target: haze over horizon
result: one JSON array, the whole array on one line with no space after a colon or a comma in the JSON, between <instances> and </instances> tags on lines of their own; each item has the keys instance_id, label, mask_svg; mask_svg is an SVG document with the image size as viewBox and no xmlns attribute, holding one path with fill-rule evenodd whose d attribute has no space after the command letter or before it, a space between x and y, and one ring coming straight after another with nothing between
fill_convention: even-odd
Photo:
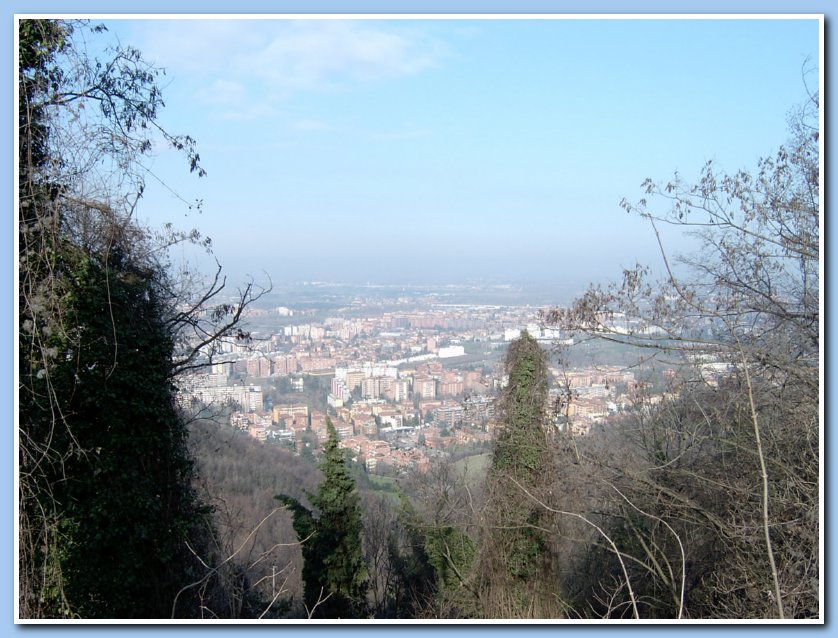
<instances>
[{"instance_id":1,"label":"haze over horizon","mask_svg":"<svg viewBox=\"0 0 838 638\"><path fill-rule=\"evenodd\" d=\"M166 185L150 182L136 213L153 226L195 227L213 239L215 252L231 282L267 275L275 282L321 280L357 283L552 282L569 287L619 277L623 267L659 263L658 248L649 225L620 209L619 200L639 201L643 179L670 180L675 172L694 181L704 163L712 159L722 170L753 169L759 157L769 155L787 138L786 114L805 98L804 67L818 62L818 22L798 19L406 20L109 19L104 23L121 44L136 46L148 60L166 69L162 121L169 130L194 136L208 177L198 180L175 152L161 148L150 168ZM689 248L691 242L671 232L664 240L673 254ZM202 200L202 212L188 209L184 201Z\"/></svg>"}]
</instances>

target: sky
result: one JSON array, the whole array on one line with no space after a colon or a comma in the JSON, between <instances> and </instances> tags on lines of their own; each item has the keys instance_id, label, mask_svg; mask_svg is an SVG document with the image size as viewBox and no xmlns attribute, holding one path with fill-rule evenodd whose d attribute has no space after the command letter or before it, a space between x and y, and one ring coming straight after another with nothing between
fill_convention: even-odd
<instances>
[{"instance_id":1,"label":"sky","mask_svg":"<svg viewBox=\"0 0 838 638\"><path fill-rule=\"evenodd\" d=\"M690 180L710 158L725 169L749 168L787 139L787 112L806 97L802 71L807 59L819 61L817 20L482 19L384 20L106 20L110 37L139 48L148 60L165 69L163 123L170 131L195 137L207 177L191 176L182 157L160 146L150 164L165 187L151 179L137 216L154 226L170 221L181 227L195 227L213 239L216 256L233 279L314 280L391 283L529 282L584 283L617 278L625 266L660 263L652 229L619 207L622 198L637 202L645 177L666 182L676 171ZM666 247L674 253L690 249L688 241L668 235ZM171 191L186 201L202 200L201 214L189 210Z\"/></svg>"}]
</instances>

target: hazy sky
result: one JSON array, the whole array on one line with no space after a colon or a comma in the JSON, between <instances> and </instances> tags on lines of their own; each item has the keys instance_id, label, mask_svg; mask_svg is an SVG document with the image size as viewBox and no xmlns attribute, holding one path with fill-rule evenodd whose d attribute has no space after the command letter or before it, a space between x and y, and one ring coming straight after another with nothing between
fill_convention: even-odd
<instances>
[{"instance_id":1,"label":"hazy sky","mask_svg":"<svg viewBox=\"0 0 838 638\"><path fill-rule=\"evenodd\" d=\"M141 220L198 228L213 238L218 258L235 279L265 271L275 280L451 282L474 279L584 281L618 277L621 268L657 259L651 229L618 207L622 197L637 201L646 176L665 182L676 171L693 178L709 158L728 170L752 166L786 139L786 113L805 98L802 70L807 57L818 61L818 23L814 20L284 20L108 20L110 35L139 48L149 60L166 68L163 121L170 130L194 136L208 176L198 180L175 153L162 151L153 159L153 171L186 200L203 199L203 213L197 216L153 181L138 212ZM673 251L683 245L671 237Z\"/></svg>"}]
</instances>

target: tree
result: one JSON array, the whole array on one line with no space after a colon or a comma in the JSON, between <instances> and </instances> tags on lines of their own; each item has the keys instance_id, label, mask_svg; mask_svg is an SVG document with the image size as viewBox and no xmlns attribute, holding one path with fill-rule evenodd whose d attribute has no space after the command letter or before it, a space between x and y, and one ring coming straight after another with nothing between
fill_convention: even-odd
<instances>
[{"instance_id":1,"label":"tree","mask_svg":"<svg viewBox=\"0 0 838 638\"><path fill-rule=\"evenodd\" d=\"M191 462L185 446L187 431L174 405L174 389L169 376L173 343L154 290L153 281L111 261L104 263L80 253L77 263L67 254L63 258L74 279L72 296L63 302L64 317L70 333L47 341L62 355L72 357L73 365L54 366L50 378L56 393L74 387L72 394L56 397L69 431L57 434L51 445L67 450L61 466L61 476L54 479L52 496L61 505L58 523L59 561L66 598L74 615L85 617L168 617L174 595L197 568L185 544L204 513L190 487ZM114 362L114 347L123 349Z\"/></svg>"},{"instance_id":2,"label":"tree","mask_svg":"<svg viewBox=\"0 0 838 638\"><path fill-rule=\"evenodd\" d=\"M146 64L136 49L113 48L105 61L90 58L76 40L80 33L101 34L104 29L66 20L19 20L18 185L18 315L19 615L25 617L169 617L176 594L202 568L188 545L207 512L190 488L191 462L185 446L186 426L175 405L175 384L186 360L198 365L197 350L235 332L243 304L210 309L207 304L223 286L218 279L183 311L184 291L170 276L165 250L174 243L188 241L210 246L195 233L156 233L135 223L133 209L142 192L145 173L140 158L151 150L152 133L186 154L191 170L202 173L192 138L168 134L156 121L162 98L156 82L159 71ZM187 329L204 330L203 344L186 343Z\"/></svg>"},{"instance_id":3,"label":"tree","mask_svg":"<svg viewBox=\"0 0 838 638\"><path fill-rule=\"evenodd\" d=\"M291 599L302 601L301 562L300 549L292 524L292 518L273 496L279 491L302 498L307 490L315 490L321 478L319 472L291 452L276 445L265 444L233 428L221 426L214 421L196 420L190 423L189 447L195 459L199 495L213 506L213 543L216 548L214 555L202 554L211 568L184 593L197 592L204 618L265 618L286 617L290 613L299 616L298 610L287 607Z\"/></svg>"},{"instance_id":4,"label":"tree","mask_svg":"<svg viewBox=\"0 0 838 638\"><path fill-rule=\"evenodd\" d=\"M461 476L457 476L451 457L442 457L435 460L427 472L414 474L410 492L417 495L416 507L406 500L403 504L403 517L414 538L414 546L421 539L422 549L419 564L422 568L420 588L424 598L418 608L422 617L439 618L479 618L478 601L474 568L476 548L474 532L476 512L471 492ZM428 583L427 565L432 569L432 588Z\"/></svg>"},{"instance_id":5,"label":"tree","mask_svg":"<svg viewBox=\"0 0 838 638\"><path fill-rule=\"evenodd\" d=\"M359 498L354 481L350 474L343 451L339 446L339 438L331 420L327 417L326 422L328 434L320 467L324 477L316 495L309 495L314 511L307 508L294 498L284 495L276 497L289 507L294 517L294 528L303 546L303 572L305 605L311 618L364 618L367 611L366 597L367 579L361 536L363 528Z\"/></svg>"},{"instance_id":6,"label":"tree","mask_svg":"<svg viewBox=\"0 0 838 638\"><path fill-rule=\"evenodd\" d=\"M398 499L399 506L394 505L394 494L366 494L364 500L364 541L365 559L369 574L369 595L371 618L414 618L421 613L433 593L434 573L425 550L424 536L416 524L414 511L405 493L397 488L395 495Z\"/></svg>"},{"instance_id":7,"label":"tree","mask_svg":"<svg viewBox=\"0 0 838 638\"><path fill-rule=\"evenodd\" d=\"M572 331L645 348L650 358L663 359L680 367L659 407L637 411L622 426L623 461L587 458L613 496L611 512L634 540L621 548L643 572L647 589L676 593L668 613L709 617L817 617L820 613L818 598L820 562L815 549L819 537L820 263L819 97L815 92L790 118L791 139L772 156L761 160L755 172L720 173L708 162L696 183L690 185L678 176L664 185L645 181L646 196L635 205L623 202L625 209L646 219L660 240L659 225L670 224L695 233L701 250L680 260L684 270L676 272L661 242L665 278L652 283L647 268L640 266L625 273L621 285L591 288L569 308L553 310L546 318ZM680 566L679 578L658 569L663 565ZM630 330L614 329L617 315Z\"/></svg>"},{"instance_id":8,"label":"tree","mask_svg":"<svg viewBox=\"0 0 838 638\"><path fill-rule=\"evenodd\" d=\"M487 500L484 510L480 557L481 598L486 615L493 617L540 617L552 613L552 592L546 581L550 570L547 531L547 518L542 508L528 498L527 494L540 494L549 475L550 457L547 435L549 424L547 413L549 383L546 355L535 339L524 331L520 337L510 343L504 365L508 380L497 402L496 412L499 424L499 430L487 479Z\"/></svg>"}]
</instances>

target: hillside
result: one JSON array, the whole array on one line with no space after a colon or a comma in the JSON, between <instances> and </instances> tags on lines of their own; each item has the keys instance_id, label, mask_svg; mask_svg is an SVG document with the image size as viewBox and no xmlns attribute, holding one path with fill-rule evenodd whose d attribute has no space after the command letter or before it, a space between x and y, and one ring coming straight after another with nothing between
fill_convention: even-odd
<instances>
[{"instance_id":1,"label":"hillside","mask_svg":"<svg viewBox=\"0 0 838 638\"><path fill-rule=\"evenodd\" d=\"M307 491L315 491L320 480L320 472L311 464L278 447L258 442L245 434L210 421L197 421L191 424L189 444L196 464L196 485L202 499L213 507L221 560L231 556L237 577L241 579L242 605L264 605L255 615L260 615L271 599L283 589L276 601L291 600L292 606L301 600L301 554L291 523L291 517L273 497L281 493L305 500Z\"/></svg>"}]
</instances>

